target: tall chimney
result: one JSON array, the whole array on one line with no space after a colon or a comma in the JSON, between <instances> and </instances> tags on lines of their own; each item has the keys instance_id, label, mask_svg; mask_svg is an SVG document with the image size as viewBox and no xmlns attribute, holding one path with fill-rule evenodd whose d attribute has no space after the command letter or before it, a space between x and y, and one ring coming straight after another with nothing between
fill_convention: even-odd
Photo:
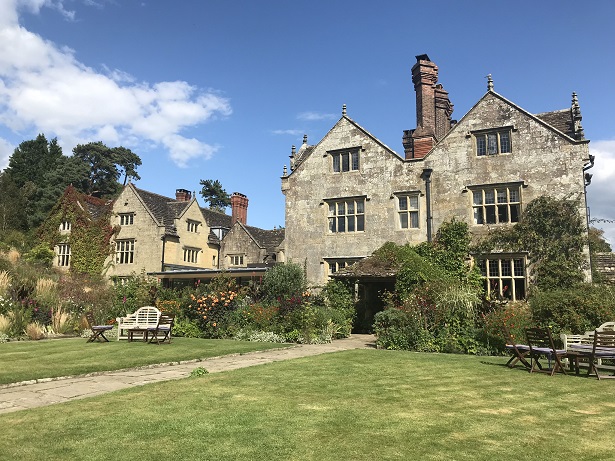
<instances>
[{"instance_id":1,"label":"tall chimney","mask_svg":"<svg viewBox=\"0 0 615 461\"><path fill-rule=\"evenodd\" d=\"M232 219L232 226L238 221L243 224L247 224L247 220L248 198L243 194L236 192L234 192L231 197Z\"/></svg>"},{"instance_id":2,"label":"tall chimney","mask_svg":"<svg viewBox=\"0 0 615 461\"><path fill-rule=\"evenodd\" d=\"M179 201L190 201L191 199L191 192L185 189L176 189L176 200Z\"/></svg>"},{"instance_id":3,"label":"tall chimney","mask_svg":"<svg viewBox=\"0 0 615 461\"><path fill-rule=\"evenodd\" d=\"M402 140L406 159L423 158L431 149L450 129L453 106L450 102L448 94L441 84L437 84L438 78L438 67L424 54L416 56L417 62L412 68L412 78L416 94L417 127L413 130L405 130Z\"/></svg>"}]
</instances>

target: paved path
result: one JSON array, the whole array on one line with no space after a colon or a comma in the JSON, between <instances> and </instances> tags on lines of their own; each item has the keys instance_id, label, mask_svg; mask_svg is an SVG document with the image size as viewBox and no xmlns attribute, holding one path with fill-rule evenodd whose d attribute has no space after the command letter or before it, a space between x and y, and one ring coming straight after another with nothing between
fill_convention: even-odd
<instances>
[{"instance_id":1,"label":"paved path","mask_svg":"<svg viewBox=\"0 0 615 461\"><path fill-rule=\"evenodd\" d=\"M0 387L0 414L75 400L90 397L125 388L151 383L188 377L195 368L202 367L211 373L237 369L272 362L359 348L375 348L375 339L374 335L353 335L349 338L336 340L329 344L307 345L299 345L287 348L231 355L170 365L164 364L134 369L100 373L78 377L43 380L33 383Z\"/></svg>"}]
</instances>

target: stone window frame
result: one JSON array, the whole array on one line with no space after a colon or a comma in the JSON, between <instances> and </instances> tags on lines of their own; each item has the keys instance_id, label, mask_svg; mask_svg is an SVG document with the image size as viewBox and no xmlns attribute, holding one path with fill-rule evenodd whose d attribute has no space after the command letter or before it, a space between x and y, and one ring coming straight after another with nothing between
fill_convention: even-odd
<instances>
[{"instance_id":1,"label":"stone window frame","mask_svg":"<svg viewBox=\"0 0 615 461\"><path fill-rule=\"evenodd\" d=\"M198 256L201 251L203 251L199 248L191 247L184 247L183 250L183 261L185 262L197 264L199 259Z\"/></svg>"},{"instance_id":2,"label":"stone window frame","mask_svg":"<svg viewBox=\"0 0 615 461\"><path fill-rule=\"evenodd\" d=\"M492 253L473 256L474 262L481 272L484 283L484 289L488 298L495 299L507 299L513 301L525 299L527 295L528 279L528 266L526 253Z\"/></svg>"},{"instance_id":3,"label":"stone window frame","mask_svg":"<svg viewBox=\"0 0 615 461\"><path fill-rule=\"evenodd\" d=\"M493 128L488 129L474 130L469 133L473 140L473 144L474 152L477 157L491 157L513 153L512 132L517 130L512 126L507 126L503 127Z\"/></svg>"},{"instance_id":4,"label":"stone window frame","mask_svg":"<svg viewBox=\"0 0 615 461\"><path fill-rule=\"evenodd\" d=\"M327 266L327 273L330 277L333 274L346 267L348 267L364 258L360 257L343 257L341 258L323 258Z\"/></svg>"},{"instance_id":5,"label":"stone window frame","mask_svg":"<svg viewBox=\"0 0 615 461\"><path fill-rule=\"evenodd\" d=\"M228 254L230 265L233 266L237 267L244 266L244 254L230 254L229 256Z\"/></svg>"},{"instance_id":6,"label":"stone window frame","mask_svg":"<svg viewBox=\"0 0 615 461\"><path fill-rule=\"evenodd\" d=\"M470 198L472 214L472 223L476 226L513 224L519 221L522 210L522 190L525 186L522 180L514 182L477 185L467 186L466 190L470 192ZM480 193L480 197L476 194Z\"/></svg>"},{"instance_id":7,"label":"stone window frame","mask_svg":"<svg viewBox=\"0 0 615 461\"><path fill-rule=\"evenodd\" d=\"M365 221L367 196L361 196L343 197L326 199L323 201L326 205L327 213L327 224L328 234L355 234L365 232ZM343 204L343 209L339 207Z\"/></svg>"},{"instance_id":8,"label":"stone window frame","mask_svg":"<svg viewBox=\"0 0 615 461\"><path fill-rule=\"evenodd\" d=\"M421 190L411 190L407 191L394 192L390 198L395 198L395 204L397 217L396 222L397 229L404 231L416 229L420 229L421 225L420 224L420 202ZM411 199L416 200L416 207L411 203ZM403 203L404 199L406 203L405 207Z\"/></svg>"},{"instance_id":9,"label":"stone window frame","mask_svg":"<svg viewBox=\"0 0 615 461\"><path fill-rule=\"evenodd\" d=\"M199 233L198 229L200 224L201 226L201 222L190 219L186 219L187 227L186 225L187 232L194 233Z\"/></svg>"},{"instance_id":10,"label":"stone window frame","mask_svg":"<svg viewBox=\"0 0 615 461\"><path fill-rule=\"evenodd\" d=\"M71 248L69 243L59 243L56 248L57 262L57 267L70 267L71 257Z\"/></svg>"},{"instance_id":11,"label":"stone window frame","mask_svg":"<svg viewBox=\"0 0 615 461\"><path fill-rule=\"evenodd\" d=\"M135 213L133 212L130 212L126 213L119 213L119 218L120 224L121 226L125 226L134 225L134 219Z\"/></svg>"},{"instance_id":12,"label":"stone window frame","mask_svg":"<svg viewBox=\"0 0 615 461\"><path fill-rule=\"evenodd\" d=\"M136 244L135 245L136 239L120 239L115 241L116 264L122 264L120 265L130 264L134 263L135 250Z\"/></svg>"},{"instance_id":13,"label":"stone window frame","mask_svg":"<svg viewBox=\"0 0 615 461\"><path fill-rule=\"evenodd\" d=\"M346 173L359 172L361 164L360 158L361 146L354 147L343 149L339 149L328 151L325 156L331 156L331 171L334 173Z\"/></svg>"}]
</instances>

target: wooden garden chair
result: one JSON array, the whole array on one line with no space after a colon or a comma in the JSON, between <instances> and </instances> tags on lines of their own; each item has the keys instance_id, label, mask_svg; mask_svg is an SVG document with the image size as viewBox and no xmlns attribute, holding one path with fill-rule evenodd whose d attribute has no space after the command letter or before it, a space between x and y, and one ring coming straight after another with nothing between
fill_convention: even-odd
<instances>
[{"instance_id":1,"label":"wooden garden chair","mask_svg":"<svg viewBox=\"0 0 615 461\"><path fill-rule=\"evenodd\" d=\"M169 314L161 313L158 322L157 327L150 329L151 336L149 342L150 344L155 341L157 344L161 344L167 341L170 345L171 339L171 334L175 316L173 314Z\"/></svg>"},{"instance_id":2,"label":"wooden garden chair","mask_svg":"<svg viewBox=\"0 0 615 461\"><path fill-rule=\"evenodd\" d=\"M531 369L532 367L530 363L526 359L530 352L529 345L525 344L520 344L516 343L515 339L506 325L503 325L503 329L506 343L505 346L507 351L512 355L506 364L509 368L514 368L517 362L521 362L526 368Z\"/></svg>"},{"instance_id":3,"label":"wooden garden chair","mask_svg":"<svg viewBox=\"0 0 615 461\"><path fill-rule=\"evenodd\" d=\"M87 342L93 342L97 340L104 342L109 342L109 340L105 337L104 333L112 329L114 325L96 325L92 311L88 311L85 315L88 325L92 333Z\"/></svg>"},{"instance_id":4,"label":"wooden garden chair","mask_svg":"<svg viewBox=\"0 0 615 461\"><path fill-rule=\"evenodd\" d=\"M603 331L595 330L592 350L589 356L589 366L587 376L595 374L598 380L603 379L611 379L615 378L615 373L611 375L600 374L599 369L601 366L603 360L615 360L615 331Z\"/></svg>"},{"instance_id":5,"label":"wooden garden chair","mask_svg":"<svg viewBox=\"0 0 615 461\"><path fill-rule=\"evenodd\" d=\"M565 369L560 360L567 357L567 351L562 349L556 349L551 333L549 329L533 328L528 328L526 331L526 336L529 348L530 348L529 355L532 365L530 368L530 373L535 371L547 373L553 376L557 371L567 374ZM540 362L542 358L547 358L548 362L548 367L544 368Z\"/></svg>"}]
</instances>

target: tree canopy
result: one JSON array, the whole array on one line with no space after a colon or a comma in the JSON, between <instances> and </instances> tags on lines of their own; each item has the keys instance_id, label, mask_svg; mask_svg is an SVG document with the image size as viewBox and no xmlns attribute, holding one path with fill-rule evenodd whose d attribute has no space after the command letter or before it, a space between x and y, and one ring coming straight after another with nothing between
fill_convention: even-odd
<instances>
[{"instance_id":1,"label":"tree canopy","mask_svg":"<svg viewBox=\"0 0 615 461\"><path fill-rule=\"evenodd\" d=\"M207 180L201 180L200 184L202 187L200 194L206 203L208 203L210 208L222 212L231 205L231 200L229 195L223 187L219 180L213 180L209 179Z\"/></svg>"}]
</instances>

